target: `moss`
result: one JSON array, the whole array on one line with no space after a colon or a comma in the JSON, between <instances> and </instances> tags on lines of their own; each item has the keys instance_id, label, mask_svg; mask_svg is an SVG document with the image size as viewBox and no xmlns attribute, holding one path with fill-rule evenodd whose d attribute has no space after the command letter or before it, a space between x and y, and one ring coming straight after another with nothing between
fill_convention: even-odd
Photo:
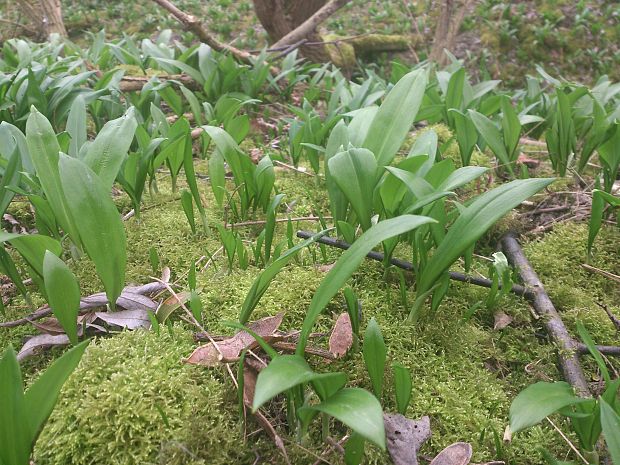
<instances>
[{"instance_id":1,"label":"moss","mask_svg":"<svg viewBox=\"0 0 620 465\"><path fill-rule=\"evenodd\" d=\"M406 50L415 42L414 38L405 35L391 34L366 34L355 38L350 41L358 55L389 51L401 51Z\"/></svg>"},{"instance_id":2,"label":"moss","mask_svg":"<svg viewBox=\"0 0 620 465\"><path fill-rule=\"evenodd\" d=\"M100 463L131 464L163 463L224 464L248 461L249 452L238 447L241 437L229 388L218 371L202 369L182 364L180 359L191 350L193 345L188 333L176 327L172 336L165 331L159 336L153 332L139 331L122 333L112 338L97 341L88 348L78 368L64 386L58 403L34 450L37 464L77 464Z\"/></svg>"}]
</instances>

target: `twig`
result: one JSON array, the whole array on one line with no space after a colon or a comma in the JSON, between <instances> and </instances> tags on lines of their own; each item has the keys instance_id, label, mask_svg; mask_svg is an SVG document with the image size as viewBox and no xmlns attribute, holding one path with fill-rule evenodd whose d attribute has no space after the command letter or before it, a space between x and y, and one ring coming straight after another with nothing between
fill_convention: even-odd
<instances>
[{"instance_id":1,"label":"twig","mask_svg":"<svg viewBox=\"0 0 620 465\"><path fill-rule=\"evenodd\" d=\"M292 221L290 222L305 221L319 221L322 219L328 220L329 219L334 219L330 216L322 217L311 216L306 217L284 218L275 219L275 223L285 222ZM225 225L228 228L244 227L248 226L263 225L268 222L265 220L258 220L254 221L250 221L230 224Z\"/></svg>"},{"instance_id":2,"label":"twig","mask_svg":"<svg viewBox=\"0 0 620 465\"><path fill-rule=\"evenodd\" d=\"M285 163L278 160L273 160L273 163L288 169L304 174L311 177L315 177L314 176L313 174L306 171Z\"/></svg>"},{"instance_id":3,"label":"twig","mask_svg":"<svg viewBox=\"0 0 620 465\"><path fill-rule=\"evenodd\" d=\"M547 417L546 419L565 441L569 446L582 461L587 465L589 465L590 462L587 460L585 458L574 445L558 427Z\"/></svg>"},{"instance_id":4,"label":"twig","mask_svg":"<svg viewBox=\"0 0 620 465\"><path fill-rule=\"evenodd\" d=\"M330 360L335 360L338 358L330 352L323 349L310 347L306 347L304 351L308 354L318 356ZM293 343L283 342L276 342L272 344L274 348L282 350L289 352L295 352L297 348L297 345Z\"/></svg>"},{"instance_id":5,"label":"twig","mask_svg":"<svg viewBox=\"0 0 620 465\"><path fill-rule=\"evenodd\" d=\"M244 51L232 46L221 42L217 39L202 25L201 21L194 16L186 13L178 8L171 2L167 0L152 0L165 9L187 29L197 35L200 40L219 52L228 52L240 61L252 64L252 55L246 51Z\"/></svg>"},{"instance_id":6,"label":"twig","mask_svg":"<svg viewBox=\"0 0 620 465\"><path fill-rule=\"evenodd\" d=\"M596 347L598 351L602 354L610 356L620 356L620 346L613 346L597 345ZM581 343L577 343L577 350L579 354L588 354L589 350L587 346Z\"/></svg>"},{"instance_id":7,"label":"twig","mask_svg":"<svg viewBox=\"0 0 620 465\"><path fill-rule=\"evenodd\" d=\"M578 345L570 335L538 276L530 264L516 238L515 233L508 233L501 240L502 248L507 257L518 270L522 280L532 291L526 296L537 313L542 316L548 333L559 349L558 353L559 361L564 377L573 387L579 396L586 397L591 396L588 385L580 365L577 353Z\"/></svg>"},{"instance_id":8,"label":"twig","mask_svg":"<svg viewBox=\"0 0 620 465\"><path fill-rule=\"evenodd\" d=\"M449 271L450 279L457 281L476 285L488 288L492 288L493 282L485 278L480 278L468 275L459 272ZM315 241L320 243L344 250L349 248L351 244L329 237L324 236ZM415 271L415 267L409 262L396 258L391 258L390 263L399 268L409 271ZM512 285L511 292L517 295L527 297L532 292L521 285ZM383 262L385 258L383 253L373 251L367 254L367 258L378 261ZM298 231L296 236L306 239L311 237L315 234L305 231Z\"/></svg>"},{"instance_id":9,"label":"twig","mask_svg":"<svg viewBox=\"0 0 620 465\"><path fill-rule=\"evenodd\" d=\"M620 276L617 275L604 270L599 269L588 264L582 264L581 266L586 270L603 276L608 278L618 283L620 283Z\"/></svg>"},{"instance_id":10,"label":"twig","mask_svg":"<svg viewBox=\"0 0 620 465\"><path fill-rule=\"evenodd\" d=\"M597 305L604 310L607 315L615 327L617 331L620 331L620 319L619 319L610 311L606 305L598 302L596 302Z\"/></svg>"},{"instance_id":11,"label":"twig","mask_svg":"<svg viewBox=\"0 0 620 465\"><path fill-rule=\"evenodd\" d=\"M296 43L305 38L314 31L316 27L341 8L347 4L351 0L330 0L299 26L272 45L273 48L277 48ZM167 0L153 0L158 2Z\"/></svg>"}]
</instances>

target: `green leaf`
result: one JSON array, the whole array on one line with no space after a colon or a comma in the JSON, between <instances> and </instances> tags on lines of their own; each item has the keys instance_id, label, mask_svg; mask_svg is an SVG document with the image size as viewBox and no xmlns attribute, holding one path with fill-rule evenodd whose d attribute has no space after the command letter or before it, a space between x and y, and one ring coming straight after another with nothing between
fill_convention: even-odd
<instances>
[{"instance_id":1,"label":"green leaf","mask_svg":"<svg viewBox=\"0 0 620 465\"><path fill-rule=\"evenodd\" d=\"M85 164L79 160L67 156L63 154L60 159L59 167L65 196L73 217L81 219L76 225L85 250L95 265L96 270L104 286L110 305L113 307L124 286L126 262L126 238L123 224L120 216L110 196L109 191L102 183L100 178Z\"/></svg>"},{"instance_id":2,"label":"green leaf","mask_svg":"<svg viewBox=\"0 0 620 465\"><path fill-rule=\"evenodd\" d=\"M0 360L0 404L0 464L5 465L28 465L32 445L32 429L26 420L27 411L28 407L24 399L22 378L19 365L13 347L9 345Z\"/></svg>"},{"instance_id":3,"label":"green leaf","mask_svg":"<svg viewBox=\"0 0 620 465\"><path fill-rule=\"evenodd\" d=\"M394 380L397 409L401 415L405 415L411 396L412 384L411 375L408 369L402 365L398 364L393 364Z\"/></svg>"},{"instance_id":4,"label":"green leaf","mask_svg":"<svg viewBox=\"0 0 620 465\"><path fill-rule=\"evenodd\" d=\"M9 242L20 254L34 271L41 276L43 276L43 263L47 249L58 256L62 253L62 248L59 242L50 237L36 234L23 235L12 233L7 233L0 230L0 243Z\"/></svg>"},{"instance_id":5,"label":"green leaf","mask_svg":"<svg viewBox=\"0 0 620 465\"><path fill-rule=\"evenodd\" d=\"M328 163L330 176L335 181L339 188L344 194L354 210L363 229L366 230L370 228L373 208L372 196L375 183L375 175L378 166L373 153L368 150L351 148L348 151L339 153L330 159Z\"/></svg>"},{"instance_id":6,"label":"green leaf","mask_svg":"<svg viewBox=\"0 0 620 465\"><path fill-rule=\"evenodd\" d=\"M513 433L526 429L538 423L548 416L567 406L583 402L589 400L575 396L571 387L567 382L557 382L553 383L543 382L538 382L528 387L516 396L511 405L509 414L510 422L510 428Z\"/></svg>"},{"instance_id":7,"label":"green leaf","mask_svg":"<svg viewBox=\"0 0 620 465\"><path fill-rule=\"evenodd\" d=\"M344 459L346 465L361 465L364 455L364 451L365 441L364 437L354 431L350 436L349 440L345 443L345 452Z\"/></svg>"},{"instance_id":8,"label":"green leaf","mask_svg":"<svg viewBox=\"0 0 620 465\"><path fill-rule=\"evenodd\" d=\"M80 290L76 279L74 275L64 262L50 251L46 251L43 263L43 277L49 304L54 314L65 331L71 342L74 345L78 343L77 325L77 319L80 303Z\"/></svg>"},{"instance_id":9,"label":"green leaf","mask_svg":"<svg viewBox=\"0 0 620 465\"><path fill-rule=\"evenodd\" d=\"M77 366L85 350L91 341L87 340L70 349L59 358L41 374L25 393L24 397L27 408L27 418L32 434L32 443L33 445L44 424L53 410L58 398L61 389L66 380Z\"/></svg>"},{"instance_id":10,"label":"green leaf","mask_svg":"<svg viewBox=\"0 0 620 465\"><path fill-rule=\"evenodd\" d=\"M256 384L252 409L253 413L265 403L281 393L300 384L304 384L311 381L327 377L333 377L335 373L328 373L322 374L314 372L303 358L298 355L282 355L275 358L259 373Z\"/></svg>"},{"instance_id":11,"label":"green leaf","mask_svg":"<svg viewBox=\"0 0 620 465\"><path fill-rule=\"evenodd\" d=\"M365 332L363 344L363 355L365 363L372 385L376 397L381 400L386 358L386 348L380 328L373 316L368 324Z\"/></svg>"},{"instance_id":12,"label":"green leaf","mask_svg":"<svg viewBox=\"0 0 620 465\"><path fill-rule=\"evenodd\" d=\"M614 464L620 464L620 416L604 399L600 399L601 419L602 430L608 450Z\"/></svg>"},{"instance_id":13,"label":"green leaf","mask_svg":"<svg viewBox=\"0 0 620 465\"><path fill-rule=\"evenodd\" d=\"M510 161L510 157L507 151L500 131L492 121L484 115L474 110L468 110L472 121L480 133L487 144L501 163L511 169Z\"/></svg>"},{"instance_id":14,"label":"green leaf","mask_svg":"<svg viewBox=\"0 0 620 465\"><path fill-rule=\"evenodd\" d=\"M402 77L387 96L374 117L363 144L363 147L369 150L375 155L378 166L384 166L389 165L404 141L415 119L422 102L426 88L427 76L425 70L415 70Z\"/></svg>"},{"instance_id":15,"label":"green leaf","mask_svg":"<svg viewBox=\"0 0 620 465\"><path fill-rule=\"evenodd\" d=\"M551 183L553 179L538 178L536 179L516 180L493 189L478 197L468 206L463 210L431 257L427 264L422 271L417 288L417 293L422 294L432 288L443 273L464 253L497 221L505 214L531 196Z\"/></svg>"},{"instance_id":16,"label":"green leaf","mask_svg":"<svg viewBox=\"0 0 620 465\"><path fill-rule=\"evenodd\" d=\"M81 246L80 237L73 219L70 214L68 206L64 197L58 166L60 149L53 128L47 119L33 107L26 123L26 139L29 152L43 191L51 207L58 222L74 243L79 247Z\"/></svg>"},{"instance_id":17,"label":"green leaf","mask_svg":"<svg viewBox=\"0 0 620 465\"><path fill-rule=\"evenodd\" d=\"M370 393L364 389L356 388L344 388L333 395L326 400L316 405L309 405L307 408L319 411L335 418L366 439L385 450L385 434L382 409L378 400Z\"/></svg>"},{"instance_id":18,"label":"green leaf","mask_svg":"<svg viewBox=\"0 0 620 465\"><path fill-rule=\"evenodd\" d=\"M10 186L18 186L21 178L21 158L17 148L9 158L2 177L0 180L0 217L1 219L16 193L6 187Z\"/></svg>"},{"instance_id":19,"label":"green leaf","mask_svg":"<svg viewBox=\"0 0 620 465\"><path fill-rule=\"evenodd\" d=\"M434 222L431 218L413 215L403 215L398 217L379 222L357 239L349 249L344 252L334 266L324 278L314 295L304 321L297 349L297 354L303 354L310 334L316 320L323 310L338 291L356 270L369 252L380 243L388 239L410 231L422 225Z\"/></svg>"},{"instance_id":20,"label":"green leaf","mask_svg":"<svg viewBox=\"0 0 620 465\"><path fill-rule=\"evenodd\" d=\"M605 362L601 354L597 348L592 338L581 321L576 322L577 331L584 344L585 344L588 350L595 360L603 377L606 384L609 385L611 382L611 378Z\"/></svg>"},{"instance_id":21,"label":"green leaf","mask_svg":"<svg viewBox=\"0 0 620 465\"><path fill-rule=\"evenodd\" d=\"M193 234L196 234L196 229L194 213L193 206L193 201L191 193L184 189L181 193L181 201L182 207L187 219Z\"/></svg>"},{"instance_id":22,"label":"green leaf","mask_svg":"<svg viewBox=\"0 0 620 465\"><path fill-rule=\"evenodd\" d=\"M95 172L101 180L103 186L108 192L112 187L117 175L131 145L137 126L137 122L134 115L134 108L132 107L126 112L124 116L106 123L95 139L89 146L86 154L83 160L85 164Z\"/></svg>"},{"instance_id":23,"label":"green leaf","mask_svg":"<svg viewBox=\"0 0 620 465\"><path fill-rule=\"evenodd\" d=\"M252 312L259 302L264 293L266 292L271 282L280 271L285 266L294 258L299 251L311 244L329 232L331 230L324 230L289 249L275 260L266 268L262 271L260 275L256 278L247 294L242 306L238 321L242 324L247 323Z\"/></svg>"},{"instance_id":24,"label":"green leaf","mask_svg":"<svg viewBox=\"0 0 620 465\"><path fill-rule=\"evenodd\" d=\"M69 155L75 158L77 157L83 144L87 141L87 119L86 104L82 95L78 95L74 100L71 106L67 121L66 129L71 138L69 149Z\"/></svg>"}]
</instances>

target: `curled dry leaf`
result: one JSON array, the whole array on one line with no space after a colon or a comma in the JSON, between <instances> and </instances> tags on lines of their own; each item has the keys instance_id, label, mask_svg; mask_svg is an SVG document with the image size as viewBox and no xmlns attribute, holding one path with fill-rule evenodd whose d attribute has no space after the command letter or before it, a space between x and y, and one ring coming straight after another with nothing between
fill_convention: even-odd
<instances>
[{"instance_id":1,"label":"curled dry leaf","mask_svg":"<svg viewBox=\"0 0 620 465\"><path fill-rule=\"evenodd\" d=\"M191 296L191 292L187 291L184 291L171 296L164 301L157 309L156 314L157 319L159 323L164 323L170 315L184 304L190 300Z\"/></svg>"},{"instance_id":2,"label":"curled dry leaf","mask_svg":"<svg viewBox=\"0 0 620 465\"><path fill-rule=\"evenodd\" d=\"M186 363L207 366L216 366L221 363L226 363L233 362L239 359L241 353L244 349L253 348L258 345L253 337L247 331L240 331L230 338L214 343L209 343L199 347L187 358ZM281 324L283 317L283 312L275 316L263 318L250 324L249 328L268 342L272 341L276 338L275 333Z\"/></svg>"},{"instance_id":3,"label":"curled dry leaf","mask_svg":"<svg viewBox=\"0 0 620 465\"><path fill-rule=\"evenodd\" d=\"M412 420L407 418L400 414L384 414L384 424L386 433L387 445L388 451L393 461L394 465L418 465L417 453L422 444L431 437L430 421L429 417L425 416L418 420Z\"/></svg>"},{"instance_id":4,"label":"curled dry leaf","mask_svg":"<svg viewBox=\"0 0 620 465\"><path fill-rule=\"evenodd\" d=\"M501 311L499 311L494 314L494 330L501 330L505 328L511 324L513 320L513 318L505 313Z\"/></svg>"},{"instance_id":5,"label":"curled dry leaf","mask_svg":"<svg viewBox=\"0 0 620 465\"><path fill-rule=\"evenodd\" d=\"M140 328L150 329L151 323L148 314L145 310L122 310L124 311L108 312L96 312L95 314L97 318L109 324L132 330Z\"/></svg>"},{"instance_id":6,"label":"curled dry leaf","mask_svg":"<svg viewBox=\"0 0 620 465\"><path fill-rule=\"evenodd\" d=\"M469 443L459 442L447 447L443 450L431 461L430 465L468 465L472 457L473 451L472 447Z\"/></svg>"},{"instance_id":7,"label":"curled dry leaf","mask_svg":"<svg viewBox=\"0 0 620 465\"><path fill-rule=\"evenodd\" d=\"M339 316L335 324L329 339L329 351L338 358L343 357L353 345L353 332L349 314L345 312Z\"/></svg>"},{"instance_id":8,"label":"curled dry leaf","mask_svg":"<svg viewBox=\"0 0 620 465\"><path fill-rule=\"evenodd\" d=\"M69 345L70 341L66 334L56 335L42 334L30 338L24 345L19 352L17 356L18 361L21 361L35 354L40 349L46 349L53 346L62 346Z\"/></svg>"}]
</instances>

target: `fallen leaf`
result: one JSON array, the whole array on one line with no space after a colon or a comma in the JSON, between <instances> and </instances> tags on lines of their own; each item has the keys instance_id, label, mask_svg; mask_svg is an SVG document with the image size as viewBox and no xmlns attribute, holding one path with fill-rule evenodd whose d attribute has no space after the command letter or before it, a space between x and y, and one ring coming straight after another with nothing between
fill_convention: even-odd
<instances>
[{"instance_id":1,"label":"fallen leaf","mask_svg":"<svg viewBox=\"0 0 620 465\"><path fill-rule=\"evenodd\" d=\"M143 328L148 329L152 326L148 314L145 310L122 310L124 311L108 312L94 312L97 318L109 324L132 330L134 329Z\"/></svg>"},{"instance_id":2,"label":"fallen leaf","mask_svg":"<svg viewBox=\"0 0 620 465\"><path fill-rule=\"evenodd\" d=\"M338 358L343 357L351 347L353 343L353 332L349 314L345 312L339 316L335 324L329 339L329 351Z\"/></svg>"},{"instance_id":3,"label":"fallen leaf","mask_svg":"<svg viewBox=\"0 0 620 465\"><path fill-rule=\"evenodd\" d=\"M505 328L511 324L513 320L513 318L505 313L501 311L499 311L494 314L494 330L501 330Z\"/></svg>"},{"instance_id":4,"label":"fallen leaf","mask_svg":"<svg viewBox=\"0 0 620 465\"><path fill-rule=\"evenodd\" d=\"M70 341L66 334L56 335L43 334L32 337L28 340L20 350L17 356L17 360L20 362L30 356L34 355L39 349L43 349L55 346L62 346L69 345Z\"/></svg>"},{"instance_id":5,"label":"fallen leaf","mask_svg":"<svg viewBox=\"0 0 620 465\"><path fill-rule=\"evenodd\" d=\"M451 445L442 450L431 462L430 465L469 465L473 452L472 447L469 443L459 442Z\"/></svg>"},{"instance_id":6,"label":"fallen leaf","mask_svg":"<svg viewBox=\"0 0 620 465\"><path fill-rule=\"evenodd\" d=\"M156 310L156 316L159 323L164 323L170 315L184 304L189 300L191 296L191 292L187 291L184 291L171 296L164 301Z\"/></svg>"},{"instance_id":7,"label":"fallen leaf","mask_svg":"<svg viewBox=\"0 0 620 465\"><path fill-rule=\"evenodd\" d=\"M316 266L317 270L321 272L326 273L330 271L335 265L335 262L332 262L334 263L321 265Z\"/></svg>"},{"instance_id":8,"label":"fallen leaf","mask_svg":"<svg viewBox=\"0 0 620 465\"><path fill-rule=\"evenodd\" d=\"M394 465L418 465L417 454L420 446L431 437L430 421L429 417L425 416L418 420L412 420L407 418L400 414L384 414L384 424L386 433L387 445L388 451L393 461Z\"/></svg>"},{"instance_id":9,"label":"fallen leaf","mask_svg":"<svg viewBox=\"0 0 620 465\"><path fill-rule=\"evenodd\" d=\"M35 327L42 332L47 334L54 335L65 334L65 330L61 326L56 318L49 318L39 321L31 320L30 323Z\"/></svg>"},{"instance_id":10,"label":"fallen leaf","mask_svg":"<svg viewBox=\"0 0 620 465\"><path fill-rule=\"evenodd\" d=\"M219 342L206 344L195 349L186 361L186 363L206 366L216 366L222 363L227 363L235 361L239 359L241 353L244 349L253 348L258 345L253 336L245 331L240 331L233 336ZM261 319L250 324L248 328L263 338L268 342L275 339L275 333L282 321L283 317L283 313L279 313L278 315Z\"/></svg>"}]
</instances>

